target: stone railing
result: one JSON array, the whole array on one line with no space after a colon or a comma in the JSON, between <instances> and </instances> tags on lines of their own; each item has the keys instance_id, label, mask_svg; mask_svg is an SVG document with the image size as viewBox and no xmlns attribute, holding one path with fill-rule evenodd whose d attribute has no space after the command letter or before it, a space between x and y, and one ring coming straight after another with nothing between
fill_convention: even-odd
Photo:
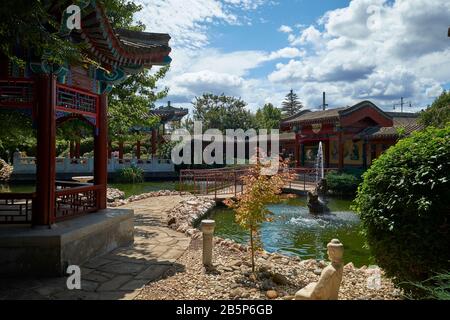
<instances>
[{"instance_id":1,"label":"stone railing","mask_svg":"<svg viewBox=\"0 0 450 320\"><path fill-rule=\"evenodd\" d=\"M108 160L108 172L112 173L127 167L134 166L141 168L145 172L174 172L175 170L174 164L169 160L155 158L150 160L144 159L139 160L137 159L128 159L130 158L122 159L114 158ZM75 159L58 157L56 160L56 173L92 173L94 169L94 158L81 158ZM33 157L22 157L16 156L13 163L14 169L13 174L32 174L36 173L36 159Z\"/></svg>"}]
</instances>

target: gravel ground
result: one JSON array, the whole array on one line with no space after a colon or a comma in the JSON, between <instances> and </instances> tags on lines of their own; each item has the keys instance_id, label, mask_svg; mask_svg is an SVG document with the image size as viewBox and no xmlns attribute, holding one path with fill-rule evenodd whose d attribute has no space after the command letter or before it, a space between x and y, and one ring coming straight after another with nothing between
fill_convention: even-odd
<instances>
[{"instance_id":1,"label":"gravel ground","mask_svg":"<svg viewBox=\"0 0 450 320\"><path fill-rule=\"evenodd\" d=\"M292 299L297 291L308 284L319 279L320 272L326 266L326 262L311 260L302 261L298 258L292 258L276 254L269 254L265 252L258 253L257 259L258 276L256 277L251 273L250 258L247 248L231 241L215 238L214 255L215 269L207 272L202 265L202 239L193 239L189 248L176 262L176 266L167 272L164 278L145 286L136 299L147 300L188 300L269 299ZM401 293L390 280L384 277L380 269L363 267L359 269L354 268L352 264L347 264L344 269L343 281L341 286L339 299L346 300L394 300L401 299ZM377 289L370 289L367 284L370 277L377 272L381 273L381 286Z\"/></svg>"}]
</instances>

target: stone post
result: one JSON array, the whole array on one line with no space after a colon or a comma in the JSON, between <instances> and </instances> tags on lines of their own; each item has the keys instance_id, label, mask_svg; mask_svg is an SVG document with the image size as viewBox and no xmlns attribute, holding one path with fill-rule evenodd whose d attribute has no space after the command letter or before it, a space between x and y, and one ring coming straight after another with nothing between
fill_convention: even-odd
<instances>
[{"instance_id":1,"label":"stone post","mask_svg":"<svg viewBox=\"0 0 450 320\"><path fill-rule=\"evenodd\" d=\"M215 221L213 220L202 220L201 225L201 230L203 234L203 265L206 267L211 267L213 266L212 262L213 242L213 236L215 225Z\"/></svg>"}]
</instances>

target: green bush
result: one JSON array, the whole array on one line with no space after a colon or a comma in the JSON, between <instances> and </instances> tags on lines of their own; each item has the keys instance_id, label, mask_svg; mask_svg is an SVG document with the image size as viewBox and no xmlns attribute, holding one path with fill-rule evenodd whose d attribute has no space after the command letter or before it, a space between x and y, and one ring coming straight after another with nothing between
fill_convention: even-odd
<instances>
[{"instance_id":1,"label":"green bush","mask_svg":"<svg viewBox=\"0 0 450 320\"><path fill-rule=\"evenodd\" d=\"M407 294L407 298L414 299L418 298L428 300L450 300L450 270L446 273L438 274L426 280L419 282L409 282L404 284L414 289L414 294Z\"/></svg>"},{"instance_id":2,"label":"green bush","mask_svg":"<svg viewBox=\"0 0 450 320\"><path fill-rule=\"evenodd\" d=\"M430 128L424 131L415 133L410 137L400 141L381 156L364 175L364 182L359 188L354 208L360 215L367 242L377 262L390 276L394 276L398 282L422 280L426 279L436 272L446 272L450 265L450 190L449 186L450 176L450 125L443 129Z\"/></svg>"},{"instance_id":3,"label":"green bush","mask_svg":"<svg viewBox=\"0 0 450 320\"><path fill-rule=\"evenodd\" d=\"M135 166L131 166L131 167L124 168L119 170L118 173L118 178L119 182L126 183L140 183L144 181L144 179L143 170Z\"/></svg>"},{"instance_id":4,"label":"green bush","mask_svg":"<svg viewBox=\"0 0 450 320\"><path fill-rule=\"evenodd\" d=\"M353 196L356 193L360 180L354 175L346 173L331 172L326 176L328 189L334 194L346 196L349 195Z\"/></svg>"}]
</instances>

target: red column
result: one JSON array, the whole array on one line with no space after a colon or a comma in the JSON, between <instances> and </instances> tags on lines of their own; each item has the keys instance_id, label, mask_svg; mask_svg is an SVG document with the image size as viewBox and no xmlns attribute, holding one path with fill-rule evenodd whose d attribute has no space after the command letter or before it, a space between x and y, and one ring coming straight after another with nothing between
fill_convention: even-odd
<instances>
[{"instance_id":1,"label":"red column","mask_svg":"<svg viewBox=\"0 0 450 320\"><path fill-rule=\"evenodd\" d=\"M139 161L141 157L141 142L142 141L138 140L136 146L136 156Z\"/></svg>"},{"instance_id":2,"label":"red column","mask_svg":"<svg viewBox=\"0 0 450 320\"><path fill-rule=\"evenodd\" d=\"M152 137L151 141L152 149L152 153L153 157L156 157L157 149L157 129L153 129L152 132Z\"/></svg>"},{"instance_id":3,"label":"red column","mask_svg":"<svg viewBox=\"0 0 450 320\"><path fill-rule=\"evenodd\" d=\"M108 159L111 159L112 157L112 150L113 152L112 142L110 141L108 141Z\"/></svg>"},{"instance_id":4,"label":"red column","mask_svg":"<svg viewBox=\"0 0 450 320\"><path fill-rule=\"evenodd\" d=\"M55 117L56 95L56 78L52 75L41 75L36 79L37 95L36 103L37 103L37 155L36 159L37 163L36 180L36 199L33 208L32 222L33 226L42 226L49 225L54 222L56 197L55 198L56 168L56 124Z\"/></svg>"},{"instance_id":5,"label":"red column","mask_svg":"<svg viewBox=\"0 0 450 320\"><path fill-rule=\"evenodd\" d=\"M300 167L301 166L300 153L300 143L299 139L298 134L296 134L295 145L295 155L296 167Z\"/></svg>"},{"instance_id":6,"label":"red column","mask_svg":"<svg viewBox=\"0 0 450 320\"><path fill-rule=\"evenodd\" d=\"M106 209L107 205L107 183L108 173L107 169L108 163L108 134L107 111L108 102L106 93L100 96L100 100L98 116L98 132L96 132L94 143L95 150L94 151L94 184L101 187L97 194L97 205L99 210Z\"/></svg>"},{"instance_id":7,"label":"red column","mask_svg":"<svg viewBox=\"0 0 450 320\"><path fill-rule=\"evenodd\" d=\"M75 148L74 141L72 140L70 140L70 148L69 155L70 159L73 159L75 154Z\"/></svg>"},{"instance_id":8,"label":"red column","mask_svg":"<svg viewBox=\"0 0 450 320\"><path fill-rule=\"evenodd\" d=\"M343 170L344 166L344 144L343 133L341 132L339 132L338 141L339 159L339 164L338 166L339 170Z\"/></svg>"},{"instance_id":9,"label":"red column","mask_svg":"<svg viewBox=\"0 0 450 320\"><path fill-rule=\"evenodd\" d=\"M124 144L121 140L119 143L119 159L123 160L121 159L123 159L124 148Z\"/></svg>"},{"instance_id":10,"label":"red column","mask_svg":"<svg viewBox=\"0 0 450 320\"><path fill-rule=\"evenodd\" d=\"M81 149L80 140L77 140L75 144L75 157L76 159L80 159L81 156L80 151Z\"/></svg>"},{"instance_id":11,"label":"red column","mask_svg":"<svg viewBox=\"0 0 450 320\"><path fill-rule=\"evenodd\" d=\"M324 160L326 169L327 168L330 168L330 142L329 140L324 142L325 148L324 152L325 152Z\"/></svg>"}]
</instances>

